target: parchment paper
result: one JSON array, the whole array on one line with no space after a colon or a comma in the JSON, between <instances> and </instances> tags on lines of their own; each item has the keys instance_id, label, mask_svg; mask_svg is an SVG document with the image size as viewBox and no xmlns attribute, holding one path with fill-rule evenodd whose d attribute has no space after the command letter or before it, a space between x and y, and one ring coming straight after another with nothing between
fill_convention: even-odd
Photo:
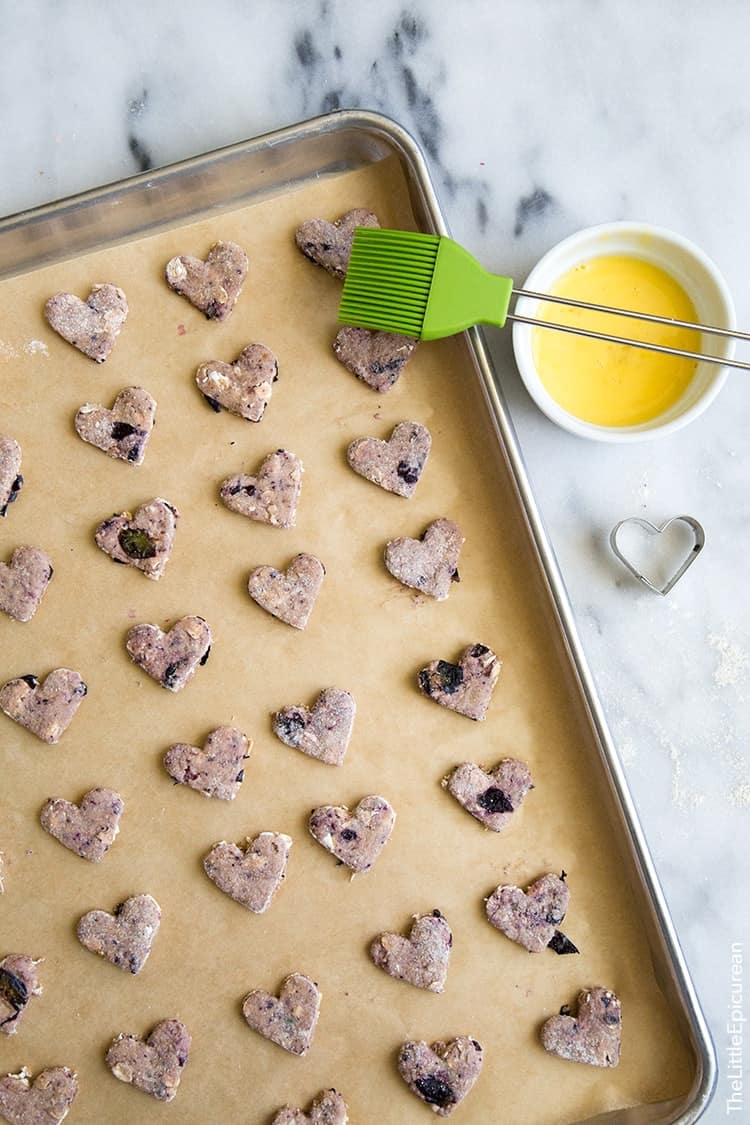
<instances>
[{"instance_id":1,"label":"parchment paper","mask_svg":"<svg viewBox=\"0 0 750 1125\"><path fill-rule=\"evenodd\" d=\"M621 1106L678 1096L690 1086L691 1056L653 976L651 959L614 843L614 816L552 625L551 613L463 344L459 339L420 347L394 390L380 397L346 371L331 354L340 285L297 253L292 230L305 217L371 206L386 225L413 225L401 172L390 162L319 182L259 205L36 272L0 285L0 428L22 443L25 489L0 526L0 558L27 542L50 552L56 573L34 622L0 621L0 680L66 665L83 673L90 692L58 747L48 748L0 714L0 848L6 857L5 894L0 897L0 957L11 951L42 957L43 996L31 1002L17 1037L0 1037L0 1072L65 1064L78 1070L81 1092L69 1118L80 1125L175 1121L205 1125L264 1124L283 1103L306 1106L318 1089L334 1085L346 1095L353 1125L418 1125L433 1118L400 1080L395 1060L402 1041L472 1035L485 1049L485 1070L454 1121L559 1125ZM564 867L573 895L565 928L581 956L530 955L488 925L482 900L502 881L521 884ZM623 1059L617 1070L597 1070L548 1056L537 1039L541 1022L593 983L615 989L623 1001ZM286 882L265 916L254 917L219 891L202 872L201 858L217 840L239 841L262 830L284 831L294 838ZM112 1078L103 1061L110 1039L119 1032L147 1033L155 1022L176 1015L188 1025L194 1044L176 1101L168 1108ZM444 995L425 994L376 970L366 954L372 936L438 906L454 929L454 948ZM306 817L318 803L350 803L370 793L384 794L398 810L395 833L371 872L353 878L306 833ZM191 612L205 616L215 632L210 660L183 692L173 696L143 675L124 653L125 632L135 621L168 624ZM218 484L278 447L296 451L306 466L297 528L281 531L245 520L218 503ZM416 599L386 573L381 556L387 539L420 532L440 515L458 520L466 536L457 584L446 603ZM225 325L210 323L162 281L164 263L176 252L203 254L218 237L246 246L252 263L238 307ZM230 805L172 785L160 762L172 741L199 743L218 724L236 724L256 742L239 797ZM83 295L99 280L123 286L132 311L109 361L98 367L53 334L41 316L45 298L61 288ZM167 498L182 511L171 562L159 583L114 563L93 545L97 522L156 496ZM84 950L74 936L78 916L145 891L163 907L162 927L145 970L133 978ZM279 743L270 732L270 711L311 700L326 685L349 689L359 705L353 739L343 768L326 767ZM527 760L537 784L506 833L487 833L439 787L441 778L461 760L492 765L509 754ZM253 986L274 990L292 970L310 974L323 990L321 1018L309 1057L294 1058L248 1029L240 1014L241 999ZM278 352L281 374L261 424L210 411L193 384L194 368L207 358L230 360L256 339ZM105 404L130 384L144 385L158 400L156 426L142 468L113 461L76 437L72 416L84 401ZM386 437L399 420L418 420L432 429L433 450L414 498L406 502L357 477L344 462L347 443L362 434ZM415 673L432 658L452 659L475 640L492 646L505 663L488 719L481 725L439 707L418 693ZM120 835L102 865L88 865L43 832L37 814L48 795L76 800L96 785L115 787L126 800ZM245 592L248 571L262 562L282 566L303 549L321 557L328 572L307 631L299 633L265 614Z\"/></svg>"}]
</instances>

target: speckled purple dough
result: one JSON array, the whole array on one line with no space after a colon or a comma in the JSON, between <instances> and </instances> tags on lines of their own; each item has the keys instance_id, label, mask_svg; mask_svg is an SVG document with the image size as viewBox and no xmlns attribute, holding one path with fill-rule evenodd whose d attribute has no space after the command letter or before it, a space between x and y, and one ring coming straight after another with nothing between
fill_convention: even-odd
<instances>
[{"instance_id":1,"label":"speckled purple dough","mask_svg":"<svg viewBox=\"0 0 750 1125\"><path fill-rule=\"evenodd\" d=\"M159 905L151 895L144 894L132 897L117 906L112 914L101 910L94 910L84 915L79 921L76 932L78 939L86 949L103 957L122 970L134 974L140 972L147 960L160 925L161 913Z\"/></svg>"},{"instance_id":2,"label":"speckled purple dough","mask_svg":"<svg viewBox=\"0 0 750 1125\"><path fill-rule=\"evenodd\" d=\"M128 314L128 306L124 291L109 283L94 285L85 301L70 293L60 292L49 298L44 307L44 315L52 329L84 354L102 364L111 352Z\"/></svg>"},{"instance_id":3,"label":"speckled purple dough","mask_svg":"<svg viewBox=\"0 0 750 1125\"><path fill-rule=\"evenodd\" d=\"M307 258L341 280L345 277L351 251L354 232L357 227L380 227L379 220L374 213L364 208L359 208L348 211L333 222L318 218L308 219L299 225L295 234L295 240L298 248Z\"/></svg>"},{"instance_id":4,"label":"speckled purple dough","mask_svg":"<svg viewBox=\"0 0 750 1125\"><path fill-rule=\"evenodd\" d=\"M453 939L450 927L438 909L430 913L415 916L408 938L393 932L383 932L376 937L370 947L370 955L374 963L395 979L406 981L416 987L439 993L444 990Z\"/></svg>"},{"instance_id":5,"label":"speckled purple dough","mask_svg":"<svg viewBox=\"0 0 750 1125\"><path fill-rule=\"evenodd\" d=\"M362 799L352 812L345 806L321 806L312 811L308 824L311 835L327 850L355 873L369 870L390 838L395 822L396 814L389 802L381 796L373 795Z\"/></svg>"},{"instance_id":6,"label":"speckled purple dough","mask_svg":"<svg viewBox=\"0 0 750 1125\"><path fill-rule=\"evenodd\" d=\"M168 1102L173 1100L177 1092L184 1067L187 1063L191 1044L191 1037L185 1025L175 1018L159 1022L145 1041L131 1034L121 1034L116 1037L107 1052L105 1061L115 1078L132 1085L160 1101Z\"/></svg>"},{"instance_id":7,"label":"speckled purple dough","mask_svg":"<svg viewBox=\"0 0 750 1125\"><path fill-rule=\"evenodd\" d=\"M423 1041L404 1043L399 1054L398 1065L400 1074L411 1090L422 1100L428 1104L437 1115L447 1117L468 1094L479 1076L483 1061L482 1046L475 1040L462 1035L446 1042L438 1041L429 1045Z\"/></svg>"},{"instance_id":8,"label":"speckled purple dough","mask_svg":"<svg viewBox=\"0 0 750 1125\"><path fill-rule=\"evenodd\" d=\"M300 1108L285 1106L276 1112L270 1125L348 1125L348 1110L343 1097L336 1090L330 1089L321 1092L315 1097L307 1114Z\"/></svg>"},{"instance_id":9,"label":"speckled purple dough","mask_svg":"<svg viewBox=\"0 0 750 1125\"><path fill-rule=\"evenodd\" d=\"M273 731L281 741L309 756L330 765L341 765L350 742L356 710L355 701L349 692L333 688L322 690L311 709L300 706L284 708L273 715Z\"/></svg>"},{"instance_id":10,"label":"speckled purple dough","mask_svg":"<svg viewBox=\"0 0 750 1125\"><path fill-rule=\"evenodd\" d=\"M217 887L251 912L260 914L266 911L284 879L292 838L282 833L263 832L248 840L243 847L223 841L215 845L204 858L203 865L207 875Z\"/></svg>"},{"instance_id":11,"label":"speckled purple dough","mask_svg":"<svg viewBox=\"0 0 750 1125\"><path fill-rule=\"evenodd\" d=\"M77 1075L71 1069L64 1067L53 1067L41 1071L31 1082L32 1074L25 1068L16 1074L6 1074L0 1078L0 1117L11 1125L61 1125L78 1093Z\"/></svg>"},{"instance_id":12,"label":"speckled purple dough","mask_svg":"<svg viewBox=\"0 0 750 1125\"><path fill-rule=\"evenodd\" d=\"M272 395L273 384L278 378L278 360L272 351L260 342L246 346L232 364L214 359L200 365L195 377L198 388L209 404L218 414L222 409L252 422L260 422Z\"/></svg>"},{"instance_id":13,"label":"speckled purple dough","mask_svg":"<svg viewBox=\"0 0 750 1125\"><path fill-rule=\"evenodd\" d=\"M526 795L533 786L530 770L525 763L515 759L503 759L490 772L473 763L461 763L441 782L449 793L476 819L492 831L500 832L508 825L513 815L521 805Z\"/></svg>"},{"instance_id":14,"label":"speckled purple dough","mask_svg":"<svg viewBox=\"0 0 750 1125\"><path fill-rule=\"evenodd\" d=\"M619 1064L621 1033L621 1002L613 991L599 986L581 990L578 997L578 1014L576 1019L570 1015L566 1005L562 1008L560 1014L552 1017L545 1022L541 1030L542 1044L547 1051L567 1060L600 1067L615 1067Z\"/></svg>"},{"instance_id":15,"label":"speckled purple dough","mask_svg":"<svg viewBox=\"0 0 750 1125\"><path fill-rule=\"evenodd\" d=\"M97 404L86 404L79 408L74 421L76 431L84 441L100 449L113 459L117 459L139 466L143 461L155 418L156 402L147 391L139 387L127 387L117 395L110 410Z\"/></svg>"},{"instance_id":16,"label":"speckled purple dough","mask_svg":"<svg viewBox=\"0 0 750 1125\"><path fill-rule=\"evenodd\" d=\"M271 566L259 566L249 576L248 591L255 602L269 613L291 626L301 630L306 627L325 575L325 568L319 559L309 554L301 553L294 557L284 573Z\"/></svg>"},{"instance_id":17,"label":"speckled purple dough","mask_svg":"<svg viewBox=\"0 0 750 1125\"><path fill-rule=\"evenodd\" d=\"M295 527L297 507L301 490L302 463L295 453L280 449L265 457L255 476L241 474L225 479L220 486L220 498L227 508L251 519L282 528Z\"/></svg>"},{"instance_id":18,"label":"speckled purple dough","mask_svg":"<svg viewBox=\"0 0 750 1125\"><path fill-rule=\"evenodd\" d=\"M499 676L501 664L494 652L485 645L478 643L465 649L458 663L453 664L444 660L436 660L420 671L418 677L418 685L422 692L437 703L477 721L485 720L488 706Z\"/></svg>"},{"instance_id":19,"label":"speckled purple dough","mask_svg":"<svg viewBox=\"0 0 750 1125\"><path fill-rule=\"evenodd\" d=\"M386 490L406 498L412 497L425 465L431 448L431 435L427 428L416 422L404 421L396 425L387 441L371 437L358 438L348 446L347 461L355 472Z\"/></svg>"},{"instance_id":20,"label":"speckled purple dough","mask_svg":"<svg viewBox=\"0 0 750 1125\"><path fill-rule=\"evenodd\" d=\"M42 683L32 673L7 682L0 689L0 709L10 718L48 744L56 744L71 722L87 691L87 686L78 672L60 667L51 672Z\"/></svg>"},{"instance_id":21,"label":"speckled purple dough","mask_svg":"<svg viewBox=\"0 0 750 1125\"><path fill-rule=\"evenodd\" d=\"M400 582L438 600L444 600L448 597L452 584L459 581L458 564L461 548L465 540L460 527L451 519L441 518L430 523L419 539L404 537L388 541L384 555L386 568Z\"/></svg>"},{"instance_id":22,"label":"speckled purple dough","mask_svg":"<svg viewBox=\"0 0 750 1125\"><path fill-rule=\"evenodd\" d=\"M15 440L4 434L0 434L0 517L6 517L9 505L17 499L24 482L20 472L21 462L21 450L19 445Z\"/></svg>"},{"instance_id":23,"label":"speckled purple dough","mask_svg":"<svg viewBox=\"0 0 750 1125\"><path fill-rule=\"evenodd\" d=\"M139 624L129 630L126 642L126 649L132 660L163 687L173 692L180 691L193 677L198 667L205 664L209 656L212 640L211 628L203 618L191 615L182 618L166 633L153 624Z\"/></svg>"},{"instance_id":24,"label":"speckled purple dough","mask_svg":"<svg viewBox=\"0 0 750 1125\"><path fill-rule=\"evenodd\" d=\"M98 864L110 849L119 831L119 822L125 805L119 793L107 788L95 788L86 793L78 806L62 798L49 798L40 812L40 820L42 827L65 847L82 858Z\"/></svg>"},{"instance_id":25,"label":"speckled purple dough","mask_svg":"<svg viewBox=\"0 0 750 1125\"><path fill-rule=\"evenodd\" d=\"M37 610L53 574L51 558L41 548L22 546L15 549L8 563L0 562L0 610L20 622L27 622L32 619Z\"/></svg>"},{"instance_id":26,"label":"speckled purple dough","mask_svg":"<svg viewBox=\"0 0 750 1125\"><path fill-rule=\"evenodd\" d=\"M304 1056L310 1048L318 1018L321 1000L321 993L316 983L303 974L293 973L286 977L281 986L278 997L264 990L257 989L250 992L243 1001L242 1010L245 1020L252 1029L292 1054Z\"/></svg>"},{"instance_id":27,"label":"speckled purple dough","mask_svg":"<svg viewBox=\"0 0 750 1125\"><path fill-rule=\"evenodd\" d=\"M175 506L161 498L154 498L138 508L133 516L130 512L116 514L99 524L94 535L96 545L117 563L139 569L149 578L157 580L162 576L172 551L179 512Z\"/></svg>"},{"instance_id":28,"label":"speckled purple dough","mask_svg":"<svg viewBox=\"0 0 750 1125\"><path fill-rule=\"evenodd\" d=\"M185 297L210 320L225 321L230 315L238 299L248 271L248 258L244 250L236 243L219 241L210 248L205 260L187 255L180 255L173 258L166 264L165 277L168 285L177 293Z\"/></svg>"},{"instance_id":29,"label":"speckled purple dough","mask_svg":"<svg viewBox=\"0 0 750 1125\"><path fill-rule=\"evenodd\" d=\"M224 800L234 800L244 779L244 762L249 756L253 744L244 733L232 727L221 727L214 730L209 734L202 748L180 743L171 745L164 758L165 768L174 781L199 791L206 797L214 797Z\"/></svg>"}]
</instances>

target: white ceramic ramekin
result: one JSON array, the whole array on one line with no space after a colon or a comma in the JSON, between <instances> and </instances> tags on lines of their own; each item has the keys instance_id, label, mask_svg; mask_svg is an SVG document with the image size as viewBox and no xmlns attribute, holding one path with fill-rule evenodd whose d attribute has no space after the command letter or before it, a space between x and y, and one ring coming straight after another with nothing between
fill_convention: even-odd
<instances>
[{"instance_id":1,"label":"white ceramic ramekin","mask_svg":"<svg viewBox=\"0 0 750 1125\"><path fill-rule=\"evenodd\" d=\"M732 330L735 326L734 304L726 283L714 263L694 244L680 235L658 227L640 223L618 222L591 227L575 233L552 248L533 269L522 288L538 292L548 292L559 278L577 265L603 255L625 255L639 258L664 269L682 286L691 299L701 323ZM515 323L513 329L513 346L518 369L529 393L541 410L555 423L579 436L606 442L629 442L642 441L672 433L697 418L717 396L727 377L727 368L700 361L685 392L671 408L653 419L633 426L609 427L584 421L564 409L546 390L535 367L532 349L532 327ZM702 334L700 351L728 359L734 356L735 342L732 338ZM525 316L539 316L543 307L548 310L554 307L529 298L520 298L514 311ZM622 336L628 336L627 325L636 323L623 318Z\"/></svg>"}]
</instances>

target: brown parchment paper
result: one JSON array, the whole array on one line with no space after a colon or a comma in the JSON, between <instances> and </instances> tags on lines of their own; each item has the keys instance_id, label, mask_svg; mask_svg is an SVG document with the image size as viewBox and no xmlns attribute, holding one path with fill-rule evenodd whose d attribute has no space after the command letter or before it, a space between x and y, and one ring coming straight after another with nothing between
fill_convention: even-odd
<instances>
[{"instance_id":1,"label":"brown parchment paper","mask_svg":"<svg viewBox=\"0 0 750 1125\"><path fill-rule=\"evenodd\" d=\"M291 235L301 219L370 205L387 225L412 225L402 172L393 161L310 184L291 195L49 268L0 284L0 428L22 443L25 489L0 526L0 558L27 542L50 552L56 574L33 622L0 621L0 680L65 666L81 671L90 692L58 747L47 747L0 714L0 847L5 857L5 892L0 898L0 951L42 956L43 996L31 1002L18 1036L0 1039L0 1072L62 1064L76 1068L82 1089L69 1118L80 1125L161 1122L261 1125L284 1103L306 1106L318 1089L334 1085L346 1095L353 1125L418 1125L432 1116L399 1079L395 1060L402 1041L471 1035L485 1046L485 1069L455 1121L558 1125L622 1106L677 1097L691 1085L691 1056L654 978L651 959L614 839L614 817L518 509L461 340L421 346L394 390L380 397L340 366L331 351L340 285L297 253ZM482 900L502 881L520 883L565 868L573 899L564 928L581 956L530 955L488 925ZM623 1060L616 1070L599 1071L548 1056L537 1039L541 1022L592 983L615 988L623 1003ZM254 917L219 891L202 872L201 857L218 840L239 841L262 830L286 831L294 841L285 883L265 916ZM194 1044L175 1103L166 1107L112 1078L104 1064L105 1049L119 1031L145 1034L158 1020L176 1015L188 1025ZM372 936L437 906L453 926L454 946L445 994L425 994L376 970L366 954ZM370 793L384 794L398 811L394 835L371 872L353 878L308 836L305 818L318 803L353 803ZM206 617L215 632L211 658L183 692L172 696L142 674L124 652L125 631L136 621L167 625L191 612ZM113 563L92 542L98 521L156 496L166 497L182 511L171 561L160 583ZM252 263L240 301L226 325L211 323L163 283L163 264L176 252L204 254L217 237L246 246ZM415 598L387 574L381 556L387 539L419 533L440 515L458 520L466 536L457 584L444 604ZM218 484L227 475L250 470L277 446L296 451L306 466L297 528L283 531L246 520L219 505ZM211 728L225 723L239 725L255 742L239 797L230 805L172 785L160 762L172 741L201 743ZM528 760L537 785L505 834L487 833L439 787L442 776L464 759L491 765L509 754ZM349 689L359 705L353 739L343 768L326 767L279 743L271 733L269 713L283 705L309 702L326 685ZM43 301L60 288L84 295L99 280L123 286L131 313L109 361L98 367L51 332L42 318ZM74 936L78 916L146 891L163 907L162 926L146 968L134 978L84 950ZM248 1029L240 1014L241 999L253 986L274 990L292 970L310 974L323 990L321 1018L308 1058L294 1058ZM281 374L261 424L210 411L193 384L195 366L211 357L230 360L255 339L275 349ZM142 468L113 461L76 437L72 417L83 402L104 403L130 384L144 385L158 400L156 425ZM50 794L74 800L96 785L115 787L126 800L120 835L102 865L88 865L42 832L37 813ZM395 423L408 418L431 428L434 447L414 499L405 502L358 477L345 464L345 447L357 435L387 436ZM475 640L492 646L505 663L488 718L480 725L439 707L418 693L415 673L432 658L452 659ZM265 614L246 594L247 574L261 562L282 566L303 549L321 557L328 573L307 630L301 634Z\"/></svg>"}]
</instances>

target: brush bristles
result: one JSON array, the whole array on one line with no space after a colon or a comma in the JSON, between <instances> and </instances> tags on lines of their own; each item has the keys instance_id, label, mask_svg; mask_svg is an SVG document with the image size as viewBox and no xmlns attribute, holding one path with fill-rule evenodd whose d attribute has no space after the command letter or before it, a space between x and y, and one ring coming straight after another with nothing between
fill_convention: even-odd
<instances>
[{"instance_id":1,"label":"brush bristles","mask_svg":"<svg viewBox=\"0 0 750 1125\"><path fill-rule=\"evenodd\" d=\"M339 320L345 323L416 337L420 336L429 297L440 238L436 236L374 228L358 228L355 232L339 312Z\"/></svg>"}]
</instances>

